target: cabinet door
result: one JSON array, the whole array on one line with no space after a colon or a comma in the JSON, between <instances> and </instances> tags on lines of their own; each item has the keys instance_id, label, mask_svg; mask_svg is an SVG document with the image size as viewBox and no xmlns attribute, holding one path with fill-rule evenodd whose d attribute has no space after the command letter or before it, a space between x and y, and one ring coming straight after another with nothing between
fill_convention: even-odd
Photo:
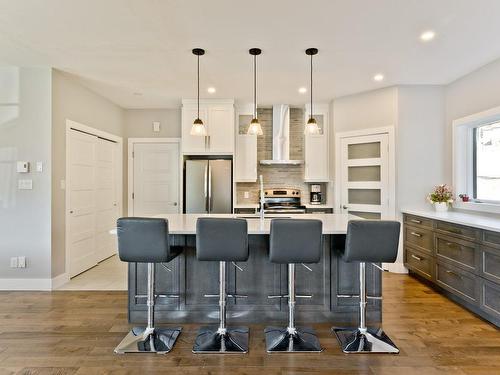
<instances>
[{"instance_id":1,"label":"cabinet door","mask_svg":"<svg viewBox=\"0 0 500 375\"><path fill-rule=\"evenodd\" d=\"M253 135L238 135L237 138L236 154L234 172L236 182L255 182L257 179L257 136Z\"/></svg>"},{"instance_id":2,"label":"cabinet door","mask_svg":"<svg viewBox=\"0 0 500 375\"><path fill-rule=\"evenodd\" d=\"M206 153L206 136L194 136L190 134L193 122L197 117L197 107L189 108L184 107L182 110L182 153ZM208 128L208 111L204 108L200 108L200 118Z\"/></svg>"},{"instance_id":3,"label":"cabinet door","mask_svg":"<svg viewBox=\"0 0 500 375\"><path fill-rule=\"evenodd\" d=\"M306 181L317 182L324 182L328 181L328 140L326 135L323 134L319 135L305 135L305 174L304 178Z\"/></svg>"},{"instance_id":4,"label":"cabinet door","mask_svg":"<svg viewBox=\"0 0 500 375\"><path fill-rule=\"evenodd\" d=\"M232 106L226 106L224 107L210 107L208 110L208 125L209 147L209 153L234 153L234 110Z\"/></svg>"}]
</instances>

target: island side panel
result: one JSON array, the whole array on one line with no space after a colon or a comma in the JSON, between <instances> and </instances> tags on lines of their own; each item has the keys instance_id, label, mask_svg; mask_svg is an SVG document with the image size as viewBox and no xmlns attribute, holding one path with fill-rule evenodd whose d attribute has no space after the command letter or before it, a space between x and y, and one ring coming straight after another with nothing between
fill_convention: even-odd
<instances>
[{"instance_id":1,"label":"island side panel","mask_svg":"<svg viewBox=\"0 0 500 375\"><path fill-rule=\"evenodd\" d=\"M357 263L346 263L341 259L344 235L324 235L324 253L319 264L308 265L313 271L309 271L301 265L297 265L296 285L298 294L312 294L312 298L298 299L296 320L300 323L329 322L335 324L358 324L359 299L355 298L338 298L337 294L359 294L359 268ZM166 270L163 266L157 264L157 294L179 293L180 299L158 299L155 317L158 323L217 323L218 298L205 298L203 294L216 294L218 290L218 262L197 262L196 257L194 235L172 235L172 244L184 246L184 253L167 265L170 271ZM244 271L239 271L228 261L228 293L245 294L249 298L239 299L228 298L228 322L239 323L259 323L279 322L287 324L287 299L267 299L270 294L287 294L287 265L271 264L268 259L269 235L249 235L250 253L249 261L237 263ZM146 319L146 300L134 298L135 294L144 294L146 286L146 278L145 265L129 264L129 321L135 323L144 323ZM366 268L369 295L381 296L381 273L371 265ZM370 300L368 306L368 321L374 323L381 322L381 301Z\"/></svg>"}]
</instances>

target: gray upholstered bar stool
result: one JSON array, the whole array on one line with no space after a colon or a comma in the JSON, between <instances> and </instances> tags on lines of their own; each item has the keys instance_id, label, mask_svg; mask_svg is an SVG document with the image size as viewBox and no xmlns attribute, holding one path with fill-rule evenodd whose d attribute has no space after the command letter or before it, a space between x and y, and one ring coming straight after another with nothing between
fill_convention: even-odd
<instances>
[{"instance_id":1,"label":"gray upholstered bar stool","mask_svg":"<svg viewBox=\"0 0 500 375\"><path fill-rule=\"evenodd\" d=\"M374 263L387 262L391 263L395 261L397 256L400 230L400 223L396 221L353 220L348 223L345 246L344 260L348 262L359 262L360 303L358 328L332 328L338 339L344 353L391 353L396 354L400 351L381 328L366 328L366 307L367 303L366 280L366 262Z\"/></svg>"},{"instance_id":2,"label":"gray upholstered bar stool","mask_svg":"<svg viewBox=\"0 0 500 375\"><path fill-rule=\"evenodd\" d=\"M120 259L126 262L147 263L148 267L147 288L147 327L134 327L115 349L115 353L121 354L128 353L153 353L164 354L171 351L181 331L181 327L173 328L155 328L154 323L154 311L155 299L159 296L155 295L155 267L157 263L169 262L180 254L182 248L170 246L169 239L168 223L165 219L129 217L117 219L118 250Z\"/></svg>"},{"instance_id":3,"label":"gray upholstered bar stool","mask_svg":"<svg viewBox=\"0 0 500 375\"><path fill-rule=\"evenodd\" d=\"M295 307L297 295L295 289L295 264L300 263L319 263L322 250L322 221L318 220L290 219L272 219L270 230L270 261L274 263L288 264L288 295L278 297L288 297L289 310L288 319L288 327L284 328L274 327L266 327L265 332L267 352L321 352L322 348L313 328L309 327L303 327L299 328L295 326Z\"/></svg>"},{"instance_id":4,"label":"gray upholstered bar stool","mask_svg":"<svg viewBox=\"0 0 500 375\"><path fill-rule=\"evenodd\" d=\"M226 327L226 302L228 294L226 288L226 262L246 261L249 256L247 221L243 219L227 218L198 218L196 228L196 251L197 259L201 261L219 261L219 295L206 295L206 297L219 297L219 323L218 327L205 326L200 328L193 347L193 353L248 353L248 327ZM231 297L241 297L232 294Z\"/></svg>"}]
</instances>

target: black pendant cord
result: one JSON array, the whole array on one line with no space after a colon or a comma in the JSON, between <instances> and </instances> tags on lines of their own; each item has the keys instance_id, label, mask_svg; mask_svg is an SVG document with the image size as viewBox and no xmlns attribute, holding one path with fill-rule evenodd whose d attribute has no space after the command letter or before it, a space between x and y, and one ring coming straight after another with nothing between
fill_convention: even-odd
<instances>
[{"instance_id":1,"label":"black pendant cord","mask_svg":"<svg viewBox=\"0 0 500 375\"><path fill-rule=\"evenodd\" d=\"M197 117L199 120L199 113L200 95L200 57L198 54L197 59Z\"/></svg>"},{"instance_id":2,"label":"black pendant cord","mask_svg":"<svg viewBox=\"0 0 500 375\"><path fill-rule=\"evenodd\" d=\"M310 117L312 120L313 116L313 56L311 53L310 58Z\"/></svg>"},{"instance_id":3,"label":"black pendant cord","mask_svg":"<svg viewBox=\"0 0 500 375\"><path fill-rule=\"evenodd\" d=\"M254 55L254 119L258 118L257 117L257 103L256 99L257 95L256 94L257 90L256 75L257 75L256 70L256 55Z\"/></svg>"}]
</instances>

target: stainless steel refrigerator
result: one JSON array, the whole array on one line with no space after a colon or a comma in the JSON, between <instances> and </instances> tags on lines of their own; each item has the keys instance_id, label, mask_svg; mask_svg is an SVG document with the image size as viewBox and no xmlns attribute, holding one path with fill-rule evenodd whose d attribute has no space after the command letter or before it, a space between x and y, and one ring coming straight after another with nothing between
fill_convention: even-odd
<instances>
[{"instance_id":1,"label":"stainless steel refrigerator","mask_svg":"<svg viewBox=\"0 0 500 375\"><path fill-rule=\"evenodd\" d=\"M184 196L184 207L185 213L232 213L232 161L227 159L187 159L185 163Z\"/></svg>"}]
</instances>

